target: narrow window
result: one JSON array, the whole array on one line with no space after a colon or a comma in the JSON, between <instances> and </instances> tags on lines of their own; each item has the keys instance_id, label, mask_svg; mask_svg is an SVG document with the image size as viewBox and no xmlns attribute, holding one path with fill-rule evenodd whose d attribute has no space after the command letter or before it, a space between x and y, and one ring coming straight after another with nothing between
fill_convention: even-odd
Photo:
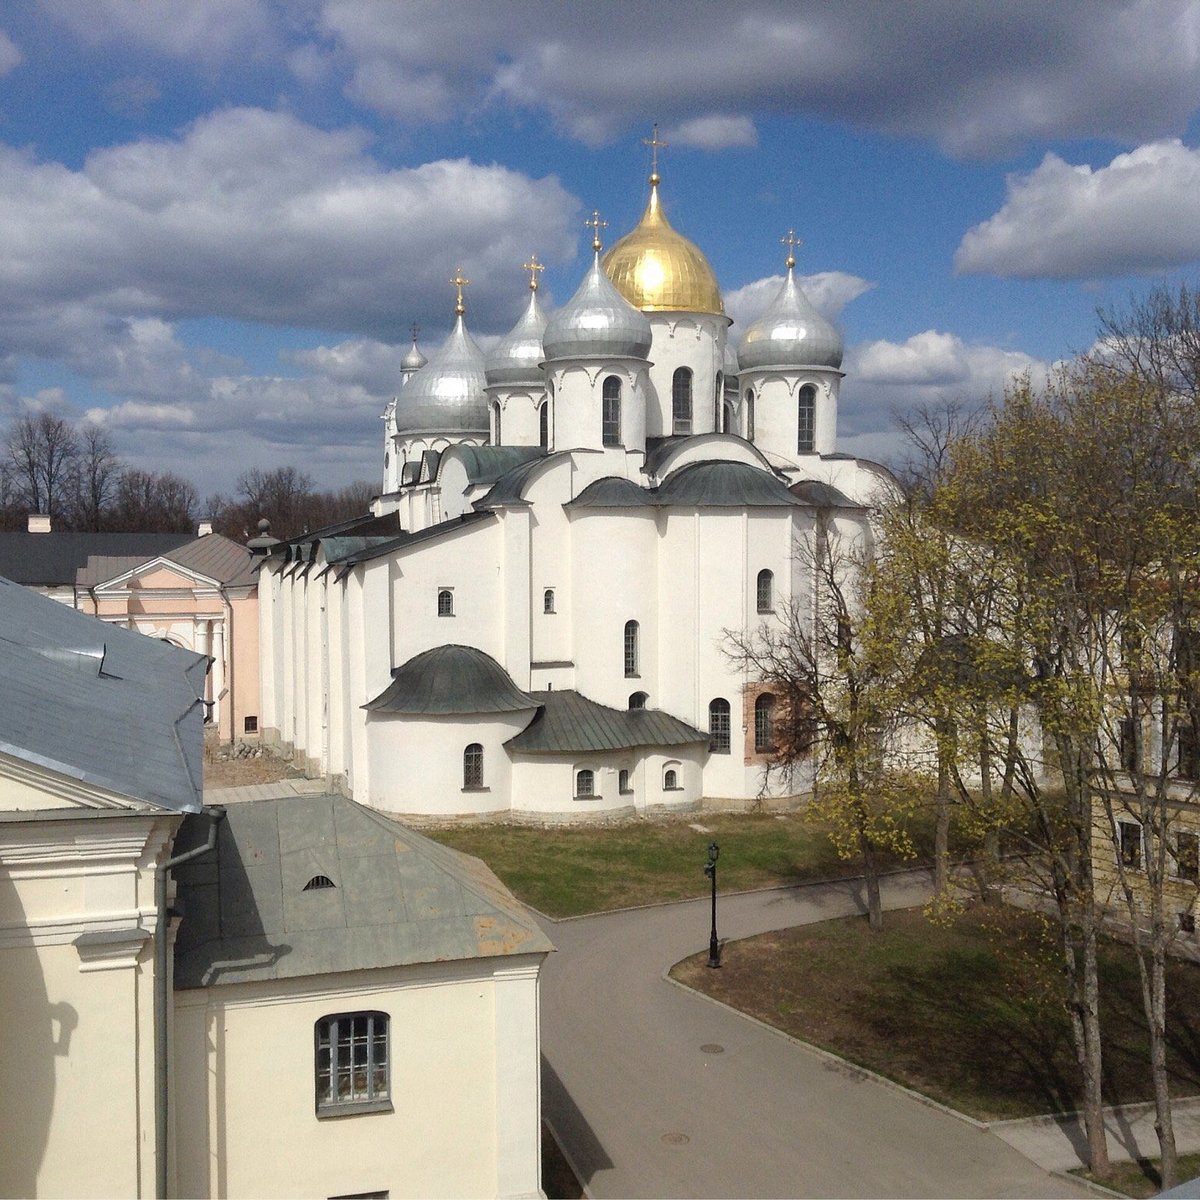
<instances>
[{"instance_id":1,"label":"narrow window","mask_svg":"<svg viewBox=\"0 0 1200 1200\"><path fill-rule=\"evenodd\" d=\"M755 702L755 752L760 753L770 753L774 748L774 711L775 699L773 695L766 693L759 696Z\"/></svg>"},{"instance_id":2,"label":"narrow window","mask_svg":"<svg viewBox=\"0 0 1200 1200\"><path fill-rule=\"evenodd\" d=\"M1180 831L1177 835L1176 846L1176 873L1179 878L1195 882L1200 880L1200 834Z\"/></svg>"},{"instance_id":3,"label":"narrow window","mask_svg":"<svg viewBox=\"0 0 1200 1200\"><path fill-rule=\"evenodd\" d=\"M483 746L477 742L467 745L463 753L463 789L477 789L483 787Z\"/></svg>"},{"instance_id":4,"label":"narrow window","mask_svg":"<svg viewBox=\"0 0 1200 1200\"><path fill-rule=\"evenodd\" d=\"M628 709L631 711L641 710L645 709L648 697L646 692L638 691L629 695L628 704Z\"/></svg>"},{"instance_id":5,"label":"narrow window","mask_svg":"<svg viewBox=\"0 0 1200 1200\"><path fill-rule=\"evenodd\" d=\"M544 449L549 449L549 401L542 403L539 409L539 440L540 446Z\"/></svg>"},{"instance_id":6,"label":"narrow window","mask_svg":"<svg viewBox=\"0 0 1200 1200\"><path fill-rule=\"evenodd\" d=\"M544 590L543 596L544 614L554 614L556 610L555 607L555 594L553 588L548 588Z\"/></svg>"},{"instance_id":7,"label":"narrow window","mask_svg":"<svg viewBox=\"0 0 1200 1200\"><path fill-rule=\"evenodd\" d=\"M724 379L722 371L718 371L716 375L714 394L713 425L714 432L720 432L722 428L723 402Z\"/></svg>"},{"instance_id":8,"label":"narrow window","mask_svg":"<svg viewBox=\"0 0 1200 1200\"><path fill-rule=\"evenodd\" d=\"M602 398L602 444L606 446L621 446L621 380L615 376L609 376L604 380Z\"/></svg>"},{"instance_id":9,"label":"narrow window","mask_svg":"<svg viewBox=\"0 0 1200 1200\"><path fill-rule=\"evenodd\" d=\"M745 422L747 440L753 441L755 437L755 395L753 389L746 389L744 396L744 401L746 413Z\"/></svg>"},{"instance_id":10,"label":"narrow window","mask_svg":"<svg viewBox=\"0 0 1200 1200\"><path fill-rule=\"evenodd\" d=\"M678 790L677 772L673 769L667 769L664 774L664 790Z\"/></svg>"},{"instance_id":11,"label":"narrow window","mask_svg":"<svg viewBox=\"0 0 1200 1200\"><path fill-rule=\"evenodd\" d=\"M639 664L639 626L637 621L631 620L626 623L624 629L624 677L637 677Z\"/></svg>"},{"instance_id":12,"label":"narrow window","mask_svg":"<svg viewBox=\"0 0 1200 1200\"><path fill-rule=\"evenodd\" d=\"M680 367L674 373L672 383L673 423L673 434L678 435L690 435L692 431L692 371L685 367Z\"/></svg>"},{"instance_id":13,"label":"narrow window","mask_svg":"<svg viewBox=\"0 0 1200 1200\"><path fill-rule=\"evenodd\" d=\"M316 1060L315 1067L317 1115L357 1109L366 1110L389 1108L388 1035L388 1016L381 1012L360 1012L328 1016L317 1021L315 1026Z\"/></svg>"},{"instance_id":14,"label":"narrow window","mask_svg":"<svg viewBox=\"0 0 1200 1200\"><path fill-rule=\"evenodd\" d=\"M714 753L729 754L731 749L731 706L725 698L717 698L710 702L709 713L710 751Z\"/></svg>"},{"instance_id":15,"label":"narrow window","mask_svg":"<svg viewBox=\"0 0 1200 1200\"><path fill-rule=\"evenodd\" d=\"M1124 717L1119 720L1117 734L1119 758L1121 769L1132 772L1138 770L1139 754L1136 723L1133 717Z\"/></svg>"},{"instance_id":16,"label":"narrow window","mask_svg":"<svg viewBox=\"0 0 1200 1200\"><path fill-rule=\"evenodd\" d=\"M722 419L721 432L728 434L736 432L736 422L734 406L727 402L722 407Z\"/></svg>"},{"instance_id":17,"label":"narrow window","mask_svg":"<svg viewBox=\"0 0 1200 1200\"><path fill-rule=\"evenodd\" d=\"M498 402L493 406L494 420L494 429L493 444L498 445L502 444L501 407Z\"/></svg>"},{"instance_id":18,"label":"narrow window","mask_svg":"<svg viewBox=\"0 0 1200 1200\"><path fill-rule=\"evenodd\" d=\"M440 617L452 617L454 614L453 591L450 589L440 589L437 594L437 615Z\"/></svg>"},{"instance_id":19,"label":"narrow window","mask_svg":"<svg viewBox=\"0 0 1200 1200\"><path fill-rule=\"evenodd\" d=\"M595 797L594 784L594 772L589 769L581 769L576 774L575 798L586 799Z\"/></svg>"},{"instance_id":20,"label":"narrow window","mask_svg":"<svg viewBox=\"0 0 1200 1200\"><path fill-rule=\"evenodd\" d=\"M773 585L773 573L766 568L758 572L756 589L757 609L758 613L771 613L774 608Z\"/></svg>"},{"instance_id":21,"label":"narrow window","mask_svg":"<svg viewBox=\"0 0 1200 1200\"><path fill-rule=\"evenodd\" d=\"M1140 871L1142 864L1141 825L1135 822L1121 821L1118 824L1119 834L1120 856L1121 865L1129 869Z\"/></svg>"},{"instance_id":22,"label":"narrow window","mask_svg":"<svg viewBox=\"0 0 1200 1200\"><path fill-rule=\"evenodd\" d=\"M1197 737L1195 728L1188 720L1178 725L1177 736L1178 747L1177 766L1178 775L1183 779L1192 780L1200 779L1200 741Z\"/></svg>"},{"instance_id":23,"label":"narrow window","mask_svg":"<svg viewBox=\"0 0 1200 1200\"><path fill-rule=\"evenodd\" d=\"M629 784L629 772L626 768L619 771L618 782L618 790L620 794L628 794L631 790Z\"/></svg>"},{"instance_id":24,"label":"narrow window","mask_svg":"<svg viewBox=\"0 0 1200 1200\"><path fill-rule=\"evenodd\" d=\"M797 445L799 453L811 453L814 449L816 388L810 384L800 388L798 400L798 440Z\"/></svg>"}]
</instances>

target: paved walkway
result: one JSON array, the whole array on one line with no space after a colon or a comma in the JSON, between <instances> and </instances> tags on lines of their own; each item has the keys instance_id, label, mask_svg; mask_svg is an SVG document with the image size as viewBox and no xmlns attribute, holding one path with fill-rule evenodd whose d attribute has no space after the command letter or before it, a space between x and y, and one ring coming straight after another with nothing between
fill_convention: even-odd
<instances>
[{"instance_id":1,"label":"paved walkway","mask_svg":"<svg viewBox=\"0 0 1200 1200\"><path fill-rule=\"evenodd\" d=\"M662 978L672 963L707 946L708 902L698 901L546 925L560 951L547 961L542 983L543 1109L591 1196L827 1196L1080 1196L1083 1187L1044 1171L999 1137L806 1047ZM721 937L734 938L863 911L858 883L849 881L722 899L719 916ZM884 882L888 908L922 903L930 887L923 873L908 873Z\"/></svg>"}]
</instances>

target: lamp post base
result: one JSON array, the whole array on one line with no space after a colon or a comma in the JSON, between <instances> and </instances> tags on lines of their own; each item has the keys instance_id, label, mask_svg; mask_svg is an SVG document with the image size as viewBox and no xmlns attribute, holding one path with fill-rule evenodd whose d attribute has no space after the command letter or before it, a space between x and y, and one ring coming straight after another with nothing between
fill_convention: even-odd
<instances>
[{"instance_id":1,"label":"lamp post base","mask_svg":"<svg viewBox=\"0 0 1200 1200\"><path fill-rule=\"evenodd\" d=\"M710 939L708 960L706 965L710 968L718 968L721 966L720 955L720 947L715 933Z\"/></svg>"}]
</instances>

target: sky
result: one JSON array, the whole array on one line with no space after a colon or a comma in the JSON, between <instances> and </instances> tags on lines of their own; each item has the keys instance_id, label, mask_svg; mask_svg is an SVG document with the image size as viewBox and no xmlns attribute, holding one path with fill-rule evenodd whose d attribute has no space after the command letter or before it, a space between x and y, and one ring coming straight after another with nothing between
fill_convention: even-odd
<instances>
[{"instance_id":1,"label":"sky","mask_svg":"<svg viewBox=\"0 0 1200 1200\"><path fill-rule=\"evenodd\" d=\"M634 226L646 203L652 125L659 124L662 200L673 226L703 249L718 275L736 340L781 284L789 229L801 239L796 269L812 300L843 329L847 345L838 449L887 461L900 452L894 416L943 399L983 404L1020 371L1035 377L1094 343L1098 308L1121 310L1156 285L1197 282L1200 246L1200 1L994 0L569 3L552 0L29 0L0 8L0 424L37 410L101 422L128 463L190 477L203 495L232 490L243 469L298 465L323 488L382 476L382 409L397 390L412 323L428 355L450 332L456 268L467 272L467 325L483 346L512 327L527 302L525 260L538 254L548 308L570 299L590 260L586 216L599 209L609 244Z\"/></svg>"}]
</instances>

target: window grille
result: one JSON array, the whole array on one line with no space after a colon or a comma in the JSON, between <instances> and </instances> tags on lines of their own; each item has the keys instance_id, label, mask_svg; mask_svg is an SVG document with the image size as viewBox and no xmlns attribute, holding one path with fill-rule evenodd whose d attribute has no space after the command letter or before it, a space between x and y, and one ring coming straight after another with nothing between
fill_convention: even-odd
<instances>
[{"instance_id":1,"label":"window grille","mask_svg":"<svg viewBox=\"0 0 1200 1200\"><path fill-rule=\"evenodd\" d=\"M690 435L692 431L692 371L685 367L679 367L674 373L672 383L673 435Z\"/></svg>"},{"instance_id":2,"label":"window grille","mask_svg":"<svg viewBox=\"0 0 1200 1200\"><path fill-rule=\"evenodd\" d=\"M602 399L602 444L606 446L621 446L621 381L615 376L609 376L604 380Z\"/></svg>"},{"instance_id":3,"label":"window grille","mask_svg":"<svg viewBox=\"0 0 1200 1200\"><path fill-rule=\"evenodd\" d=\"M554 614L556 610L555 607L555 596L554 589L545 589L543 594L544 614Z\"/></svg>"},{"instance_id":4,"label":"window grille","mask_svg":"<svg viewBox=\"0 0 1200 1200\"><path fill-rule=\"evenodd\" d=\"M731 706L725 698L716 698L709 703L710 752L728 754L731 749Z\"/></svg>"},{"instance_id":5,"label":"window grille","mask_svg":"<svg viewBox=\"0 0 1200 1200\"><path fill-rule=\"evenodd\" d=\"M594 772L589 769L582 769L577 772L575 794L576 798L594 798L595 794L594 785Z\"/></svg>"},{"instance_id":6,"label":"window grille","mask_svg":"<svg viewBox=\"0 0 1200 1200\"><path fill-rule=\"evenodd\" d=\"M637 677L639 665L639 626L637 621L631 620L626 623L624 629L624 677Z\"/></svg>"},{"instance_id":7,"label":"window grille","mask_svg":"<svg viewBox=\"0 0 1200 1200\"><path fill-rule=\"evenodd\" d=\"M628 709L632 711L645 709L648 697L644 691L637 691L630 695L628 701Z\"/></svg>"},{"instance_id":8,"label":"window grille","mask_svg":"<svg viewBox=\"0 0 1200 1200\"><path fill-rule=\"evenodd\" d=\"M463 753L463 788L483 788L483 746L478 743L472 743L466 747Z\"/></svg>"},{"instance_id":9,"label":"window grille","mask_svg":"<svg viewBox=\"0 0 1200 1200\"><path fill-rule=\"evenodd\" d=\"M815 441L815 414L816 388L810 384L800 388L798 400L798 453L813 453Z\"/></svg>"},{"instance_id":10,"label":"window grille","mask_svg":"<svg viewBox=\"0 0 1200 1200\"><path fill-rule=\"evenodd\" d=\"M774 728L774 713L775 699L773 695L767 693L759 696L755 702L755 752L760 753L769 753L775 749Z\"/></svg>"},{"instance_id":11,"label":"window grille","mask_svg":"<svg viewBox=\"0 0 1200 1200\"><path fill-rule=\"evenodd\" d=\"M321 1115L339 1110L389 1107L388 1032L388 1016L381 1012L361 1012L328 1016L317 1021L315 1028L316 1054L315 1073L317 1114Z\"/></svg>"},{"instance_id":12,"label":"window grille","mask_svg":"<svg viewBox=\"0 0 1200 1200\"><path fill-rule=\"evenodd\" d=\"M306 892L310 891L332 889L336 887L334 883L328 876L322 875L316 875L309 880L305 885L302 891Z\"/></svg>"},{"instance_id":13,"label":"window grille","mask_svg":"<svg viewBox=\"0 0 1200 1200\"><path fill-rule=\"evenodd\" d=\"M437 594L437 615L440 617L452 617L454 613L453 592L449 589L440 589Z\"/></svg>"},{"instance_id":14,"label":"window grille","mask_svg":"<svg viewBox=\"0 0 1200 1200\"><path fill-rule=\"evenodd\" d=\"M757 576L756 589L757 611L761 613L771 613L774 608L773 583L773 573L767 569L759 571Z\"/></svg>"},{"instance_id":15,"label":"window grille","mask_svg":"<svg viewBox=\"0 0 1200 1200\"><path fill-rule=\"evenodd\" d=\"M677 772L673 769L667 769L664 774L664 790L678 790Z\"/></svg>"}]
</instances>

